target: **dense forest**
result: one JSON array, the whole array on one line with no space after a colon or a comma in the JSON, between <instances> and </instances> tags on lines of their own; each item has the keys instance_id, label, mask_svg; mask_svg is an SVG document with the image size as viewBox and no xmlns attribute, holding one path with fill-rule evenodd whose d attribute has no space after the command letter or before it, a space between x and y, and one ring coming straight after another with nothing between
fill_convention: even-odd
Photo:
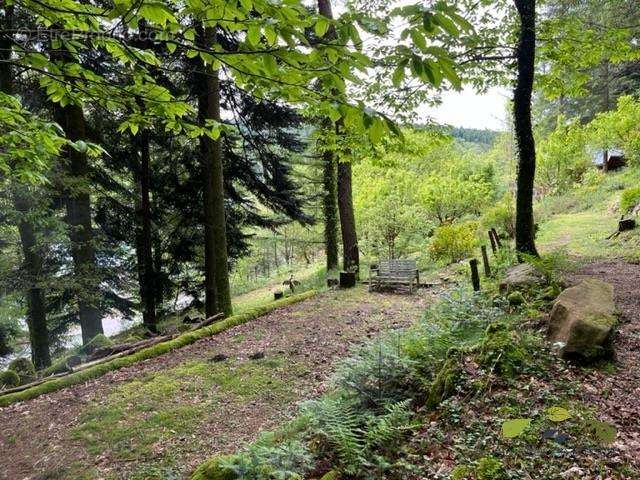
<instances>
[{"instance_id":1,"label":"dense forest","mask_svg":"<svg viewBox=\"0 0 640 480\"><path fill-rule=\"evenodd\" d=\"M609 464L601 442L573 445L581 453L512 450L467 425L467 436L453 447L446 440L460 434L466 398L515 421L505 438L518 438L549 407L562 418L542 432L545 440L580 436L558 422L579 417L592 426L589 406L564 402L588 380L552 383L571 369L549 363L540 331L552 338L555 304L582 278L566 265L604 259L626 262L615 267L632 280L640 242L634 229L640 202L640 6L630 0L526 0L437 2L260 0L6 0L0 3L0 368L0 412L12 426L22 405L72 388L93 410L70 404L69 436L87 452L83 458L61 456L45 468L32 456L12 463L4 454L16 443L37 452L28 424L2 431L0 478L79 478L87 466L87 478L181 478L193 472L196 479L397 478L507 479L512 478L638 478L636 425L626 432L615 418L595 425L596 436L617 426L626 444L616 465ZM438 124L427 113L464 86L482 94L497 86L512 96L504 106L504 130ZM190 424L206 424L209 410L224 411L208 394L226 389L240 433L205 431L214 443L189 443ZM552 341L565 360L613 362L610 331L588 352L563 352L570 340ZM491 395L538 388L545 392L523 411ZM512 272L534 268L535 286L511 288ZM373 293L379 282L409 287L409 297ZM260 404L262 389L271 392L266 406L253 423L243 406ZM165 455L167 432L181 435L175 459ZM623 289L605 261L601 276L616 285L616 303ZM120 390L105 390L103 375L122 375ZM264 315L274 315L265 331L251 331ZM87 460L103 448L111 452L101 464ZM625 304L616 310L632 326L635 318ZM430 438L450 455L426 448ZM257 430L279 428L254 442ZM351 355L347 347L374 341ZM312 399L294 413L292 403ZM240 448L238 454L201 461Z\"/></svg>"}]
</instances>

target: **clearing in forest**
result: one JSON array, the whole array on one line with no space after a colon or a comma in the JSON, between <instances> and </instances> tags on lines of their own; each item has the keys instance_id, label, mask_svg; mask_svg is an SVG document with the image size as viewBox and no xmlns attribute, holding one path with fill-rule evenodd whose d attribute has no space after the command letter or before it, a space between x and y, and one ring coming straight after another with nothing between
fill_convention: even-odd
<instances>
[{"instance_id":1,"label":"clearing in forest","mask_svg":"<svg viewBox=\"0 0 640 480\"><path fill-rule=\"evenodd\" d=\"M97 379L0 410L0 457L4 459L0 479L30 478L85 479L97 478L158 479L179 478L212 454L233 451L242 444L255 438L260 430L278 425L295 412L297 403L320 394L338 359L345 357L352 346L376 337L380 331L404 328L422 314L437 292L433 290L420 290L414 296L371 293L361 286L351 290L329 291L303 302L280 309L255 320L172 352L105 375Z\"/></svg>"}]
</instances>

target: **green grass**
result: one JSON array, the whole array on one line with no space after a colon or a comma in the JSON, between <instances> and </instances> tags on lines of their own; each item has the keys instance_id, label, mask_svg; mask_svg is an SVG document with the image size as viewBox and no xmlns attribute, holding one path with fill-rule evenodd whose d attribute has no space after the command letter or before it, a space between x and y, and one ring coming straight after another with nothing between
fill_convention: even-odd
<instances>
[{"instance_id":1,"label":"green grass","mask_svg":"<svg viewBox=\"0 0 640 480\"><path fill-rule=\"evenodd\" d=\"M540 227L537 237L537 243L542 253L547 253L554 250L562 249L571 255L583 257L585 260L616 257L635 259L640 257L640 234L638 230L623 233L612 239L606 238L616 231L618 220L621 214L618 207L622 190L637 181L637 171L630 169L607 175L599 185L578 188L560 196L547 197L536 205L537 216L540 220Z\"/></svg>"},{"instance_id":2,"label":"green grass","mask_svg":"<svg viewBox=\"0 0 640 480\"><path fill-rule=\"evenodd\" d=\"M59 390L68 386L84 382L103 375L108 372L132 365L139 361L155 357L190 344L207 337L217 334L235 326L248 322L277 308L304 300L316 294L313 290L262 305L242 313L231 316L224 320L192 332L185 333L171 340L146 348L128 356L117 358L101 364L58 378L46 382L22 391L0 396L0 408L16 402L31 399L43 394Z\"/></svg>"}]
</instances>

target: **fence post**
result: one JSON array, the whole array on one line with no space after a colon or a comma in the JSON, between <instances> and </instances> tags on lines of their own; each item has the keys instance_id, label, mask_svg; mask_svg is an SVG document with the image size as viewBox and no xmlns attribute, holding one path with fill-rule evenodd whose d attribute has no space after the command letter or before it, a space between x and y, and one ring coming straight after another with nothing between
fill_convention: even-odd
<instances>
[{"instance_id":1,"label":"fence post","mask_svg":"<svg viewBox=\"0 0 640 480\"><path fill-rule=\"evenodd\" d=\"M497 247L500 248L502 247L502 244L500 239L495 228L490 229L492 230L495 240Z\"/></svg>"},{"instance_id":2,"label":"fence post","mask_svg":"<svg viewBox=\"0 0 640 480\"><path fill-rule=\"evenodd\" d=\"M495 256L497 249L496 245L492 230L488 230L488 236L490 240L491 247L494 254Z\"/></svg>"},{"instance_id":3,"label":"fence post","mask_svg":"<svg viewBox=\"0 0 640 480\"><path fill-rule=\"evenodd\" d=\"M475 291L479 291L480 289L480 280L478 270L478 260L474 258L469 261L471 270L471 275L473 287L474 292Z\"/></svg>"},{"instance_id":4,"label":"fence post","mask_svg":"<svg viewBox=\"0 0 640 480\"><path fill-rule=\"evenodd\" d=\"M484 268L484 272L486 277L490 277L491 275L491 270L487 253L487 249L485 245L482 245L481 248L483 262Z\"/></svg>"}]
</instances>

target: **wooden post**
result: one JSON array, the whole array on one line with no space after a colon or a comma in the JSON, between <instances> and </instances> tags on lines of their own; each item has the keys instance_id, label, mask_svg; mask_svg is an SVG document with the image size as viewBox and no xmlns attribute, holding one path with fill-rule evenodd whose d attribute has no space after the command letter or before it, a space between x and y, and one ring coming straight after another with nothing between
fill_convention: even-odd
<instances>
[{"instance_id":1,"label":"wooden post","mask_svg":"<svg viewBox=\"0 0 640 480\"><path fill-rule=\"evenodd\" d=\"M474 258L469 261L471 270L471 275L473 287L474 292L475 291L479 291L480 289L480 280L478 270L478 260Z\"/></svg>"},{"instance_id":2,"label":"wooden post","mask_svg":"<svg viewBox=\"0 0 640 480\"><path fill-rule=\"evenodd\" d=\"M488 230L488 235L489 237L492 250L493 253L495 254L497 250L496 244L494 239L492 230Z\"/></svg>"},{"instance_id":3,"label":"wooden post","mask_svg":"<svg viewBox=\"0 0 640 480\"><path fill-rule=\"evenodd\" d=\"M502 247L501 240L500 240L496 230L495 228L490 229L492 230L495 240L497 247L500 248Z\"/></svg>"},{"instance_id":4,"label":"wooden post","mask_svg":"<svg viewBox=\"0 0 640 480\"><path fill-rule=\"evenodd\" d=\"M484 268L484 272L486 277L490 277L491 275L491 271L487 253L487 249L485 245L482 245L481 248L483 262Z\"/></svg>"}]
</instances>

